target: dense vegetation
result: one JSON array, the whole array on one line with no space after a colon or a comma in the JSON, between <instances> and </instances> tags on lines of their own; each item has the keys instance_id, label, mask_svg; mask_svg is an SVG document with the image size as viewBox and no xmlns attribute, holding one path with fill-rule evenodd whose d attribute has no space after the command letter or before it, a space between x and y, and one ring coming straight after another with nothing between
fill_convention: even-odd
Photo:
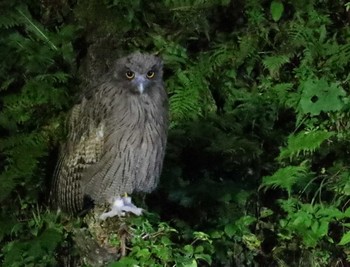
<instances>
[{"instance_id":1,"label":"dense vegetation","mask_svg":"<svg viewBox=\"0 0 350 267\"><path fill-rule=\"evenodd\" d=\"M166 161L159 189L145 200L149 214L139 218L129 218L127 222L133 230L128 240L128 256L110 266L344 266L350 265L350 104L349 100L350 60L350 2L327 0L294 1L262 0L195 0L129 1L125 0L83 1L17 1L0 2L0 53L2 62L0 66L0 182L0 261L2 266L55 266L72 227L79 227L79 219L68 218L47 209L47 197L59 141L64 139L64 118L86 81L83 77L92 77L116 57L137 50L159 53L165 61L167 89L170 97L171 121ZM111 232L111 241L118 245L118 236ZM103 58L104 62L87 61L91 58Z\"/></svg>"}]
</instances>

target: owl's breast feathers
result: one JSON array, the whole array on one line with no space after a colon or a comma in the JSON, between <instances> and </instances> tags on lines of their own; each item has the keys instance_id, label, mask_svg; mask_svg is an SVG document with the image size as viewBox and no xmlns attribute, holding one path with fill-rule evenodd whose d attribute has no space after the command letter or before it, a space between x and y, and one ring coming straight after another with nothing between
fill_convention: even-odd
<instances>
[{"instance_id":1,"label":"owl's breast feathers","mask_svg":"<svg viewBox=\"0 0 350 267\"><path fill-rule=\"evenodd\" d=\"M52 195L53 201L65 211L75 212L82 209L84 194L93 199L95 203L105 202L119 194L128 193L135 191L150 192L156 187L161 171L166 142L167 118L166 96L156 95L152 98L148 95L125 95L121 91L115 90L113 97L108 97L108 92L114 92L109 86L103 86L104 90L99 91L89 100L83 99L82 103L74 107L71 112L68 123L68 140L61 148L60 158L57 166Z\"/></svg>"}]
</instances>

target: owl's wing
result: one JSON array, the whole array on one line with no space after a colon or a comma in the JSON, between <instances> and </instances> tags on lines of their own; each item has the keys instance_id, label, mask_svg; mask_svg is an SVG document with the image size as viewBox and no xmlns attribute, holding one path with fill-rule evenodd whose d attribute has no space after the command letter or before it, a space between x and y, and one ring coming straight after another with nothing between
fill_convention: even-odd
<instances>
[{"instance_id":1,"label":"owl's wing","mask_svg":"<svg viewBox=\"0 0 350 267\"><path fill-rule=\"evenodd\" d=\"M97 117L90 116L89 112L94 112L89 106L88 100L84 99L80 104L74 106L70 114L68 122L68 140L61 148L59 159L54 176L54 182L51 194L51 200L55 207L59 207L65 211L70 212L80 211L83 207L84 198L81 183L83 171L88 167L100 160L104 140L103 136L104 126L101 119Z\"/></svg>"}]
</instances>

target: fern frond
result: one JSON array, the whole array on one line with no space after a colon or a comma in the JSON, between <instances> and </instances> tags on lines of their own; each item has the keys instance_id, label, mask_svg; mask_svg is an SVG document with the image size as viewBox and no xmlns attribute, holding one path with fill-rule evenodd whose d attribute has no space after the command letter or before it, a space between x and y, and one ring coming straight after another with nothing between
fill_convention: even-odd
<instances>
[{"instance_id":1,"label":"fern frond","mask_svg":"<svg viewBox=\"0 0 350 267\"><path fill-rule=\"evenodd\" d=\"M293 45L297 47L306 46L304 45L308 43L308 41L310 33L310 29L304 26L304 24L299 23L291 25L293 26L288 31L288 36Z\"/></svg>"},{"instance_id":2,"label":"fern frond","mask_svg":"<svg viewBox=\"0 0 350 267\"><path fill-rule=\"evenodd\" d=\"M273 77L277 77L279 73L280 68L285 64L290 62L290 59L291 55L277 55L275 56L265 57L262 62L265 68L267 68L269 71L271 76Z\"/></svg>"},{"instance_id":3,"label":"fern frond","mask_svg":"<svg viewBox=\"0 0 350 267\"><path fill-rule=\"evenodd\" d=\"M22 22L18 20L18 16L17 12L10 10L5 10L7 9L3 10L2 9L2 13L0 17L0 29L9 29L22 24Z\"/></svg>"},{"instance_id":4,"label":"fern frond","mask_svg":"<svg viewBox=\"0 0 350 267\"><path fill-rule=\"evenodd\" d=\"M332 68L336 68L338 70L343 67L347 66L350 60L350 44L348 44L340 45L336 44L332 46L335 47L331 50L333 51L327 51L330 56L325 63L325 66Z\"/></svg>"},{"instance_id":5,"label":"fern frond","mask_svg":"<svg viewBox=\"0 0 350 267\"><path fill-rule=\"evenodd\" d=\"M334 132L329 132L318 130L319 131L307 132L301 132L295 135L291 135L288 139L288 143L287 147L283 148L282 149L278 158L279 161L289 158L291 161L295 157L299 156L300 153L306 154L307 153L312 153L316 151L321 145L321 144L327 140L335 134Z\"/></svg>"},{"instance_id":6,"label":"fern frond","mask_svg":"<svg viewBox=\"0 0 350 267\"><path fill-rule=\"evenodd\" d=\"M12 78L7 78L7 80L3 81L3 82L0 86L0 91L6 91L9 87L15 80L15 79L11 77Z\"/></svg>"},{"instance_id":7,"label":"fern frond","mask_svg":"<svg viewBox=\"0 0 350 267\"><path fill-rule=\"evenodd\" d=\"M43 74L37 75L35 78L35 80L40 81L45 81L51 83L59 83L57 84L65 83L69 80L67 79L71 76L69 74L62 72L55 72L57 73Z\"/></svg>"},{"instance_id":8,"label":"fern frond","mask_svg":"<svg viewBox=\"0 0 350 267\"><path fill-rule=\"evenodd\" d=\"M180 69L180 66L185 65L188 61L188 57L186 48L172 41L167 40L161 36L157 35L149 35L151 36L155 46L156 46L158 50L162 51L162 57L165 62L165 64L176 69Z\"/></svg>"},{"instance_id":9,"label":"fern frond","mask_svg":"<svg viewBox=\"0 0 350 267\"><path fill-rule=\"evenodd\" d=\"M22 134L0 139L1 144L0 149L3 155L6 155L5 170L0 174L0 178L2 185L0 188L0 202L4 200L14 190L17 185L25 184L26 179L31 179L38 167L39 158L45 156L47 152L47 137L42 133L33 132L29 134ZM27 152L30 151L30 154Z\"/></svg>"},{"instance_id":10,"label":"fern frond","mask_svg":"<svg viewBox=\"0 0 350 267\"><path fill-rule=\"evenodd\" d=\"M284 105L289 106L296 107L300 98L299 94L298 97L293 103L291 100L291 95L292 95L290 91L293 87L293 83L279 83L277 84L276 84L271 87L271 91L275 94L279 102ZM292 103L295 105L290 105L290 103Z\"/></svg>"},{"instance_id":11,"label":"fern frond","mask_svg":"<svg viewBox=\"0 0 350 267\"><path fill-rule=\"evenodd\" d=\"M46 34L44 29L34 22L33 19L30 18L29 13L25 9L17 8L18 13L22 16L23 19L25 24L27 25L27 29L28 29L31 31L38 37L50 45L51 48L55 50L59 50L58 49L51 41L48 36L48 34Z\"/></svg>"},{"instance_id":12,"label":"fern frond","mask_svg":"<svg viewBox=\"0 0 350 267\"><path fill-rule=\"evenodd\" d=\"M304 165L306 164L302 164L299 166L288 166L284 168L281 168L271 176L267 176L263 177L263 180L261 185L260 188L265 188L265 190L269 188L280 188L285 189L288 193L290 195L292 191L292 187L299 182L304 182L309 172L308 167Z\"/></svg>"},{"instance_id":13,"label":"fern frond","mask_svg":"<svg viewBox=\"0 0 350 267\"><path fill-rule=\"evenodd\" d=\"M247 36L243 36L239 41L239 51L238 51L236 60L238 64L242 63L243 62L248 58L252 58L257 57L257 45L256 41L258 41L254 38L251 37L253 36L245 35Z\"/></svg>"},{"instance_id":14,"label":"fern frond","mask_svg":"<svg viewBox=\"0 0 350 267\"><path fill-rule=\"evenodd\" d=\"M167 8L169 8L174 11L186 11L196 9L200 9L209 8L216 5L224 5L222 6L229 4L230 0L165 0L164 3Z\"/></svg>"},{"instance_id":15,"label":"fern frond","mask_svg":"<svg viewBox=\"0 0 350 267\"><path fill-rule=\"evenodd\" d=\"M213 52L211 53L207 64L212 67L213 70L215 70L225 65L225 64L229 64L233 62L235 58L235 54L234 52L236 48L234 44L233 44L229 46L226 44L221 44L219 45L218 45L213 48Z\"/></svg>"},{"instance_id":16,"label":"fern frond","mask_svg":"<svg viewBox=\"0 0 350 267\"><path fill-rule=\"evenodd\" d=\"M178 80L180 84L174 88L173 94L170 99L170 109L172 116L175 120L181 120L195 118L201 115L200 98L200 92L202 84L198 84L198 80L194 79L193 75L189 74L190 73L179 72L177 76Z\"/></svg>"}]
</instances>

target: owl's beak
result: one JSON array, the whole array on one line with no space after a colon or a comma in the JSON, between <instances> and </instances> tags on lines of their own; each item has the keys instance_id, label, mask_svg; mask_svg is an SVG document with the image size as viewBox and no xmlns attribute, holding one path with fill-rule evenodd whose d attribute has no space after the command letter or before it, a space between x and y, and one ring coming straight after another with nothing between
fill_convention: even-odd
<instances>
[{"instance_id":1,"label":"owl's beak","mask_svg":"<svg viewBox=\"0 0 350 267\"><path fill-rule=\"evenodd\" d=\"M138 88L139 92L142 94L144 90L144 85L141 81L141 83L139 83Z\"/></svg>"},{"instance_id":2,"label":"owl's beak","mask_svg":"<svg viewBox=\"0 0 350 267\"><path fill-rule=\"evenodd\" d=\"M144 77L140 76L138 77L136 77L136 82L138 90L140 93L141 95L144 92L146 80Z\"/></svg>"}]
</instances>

